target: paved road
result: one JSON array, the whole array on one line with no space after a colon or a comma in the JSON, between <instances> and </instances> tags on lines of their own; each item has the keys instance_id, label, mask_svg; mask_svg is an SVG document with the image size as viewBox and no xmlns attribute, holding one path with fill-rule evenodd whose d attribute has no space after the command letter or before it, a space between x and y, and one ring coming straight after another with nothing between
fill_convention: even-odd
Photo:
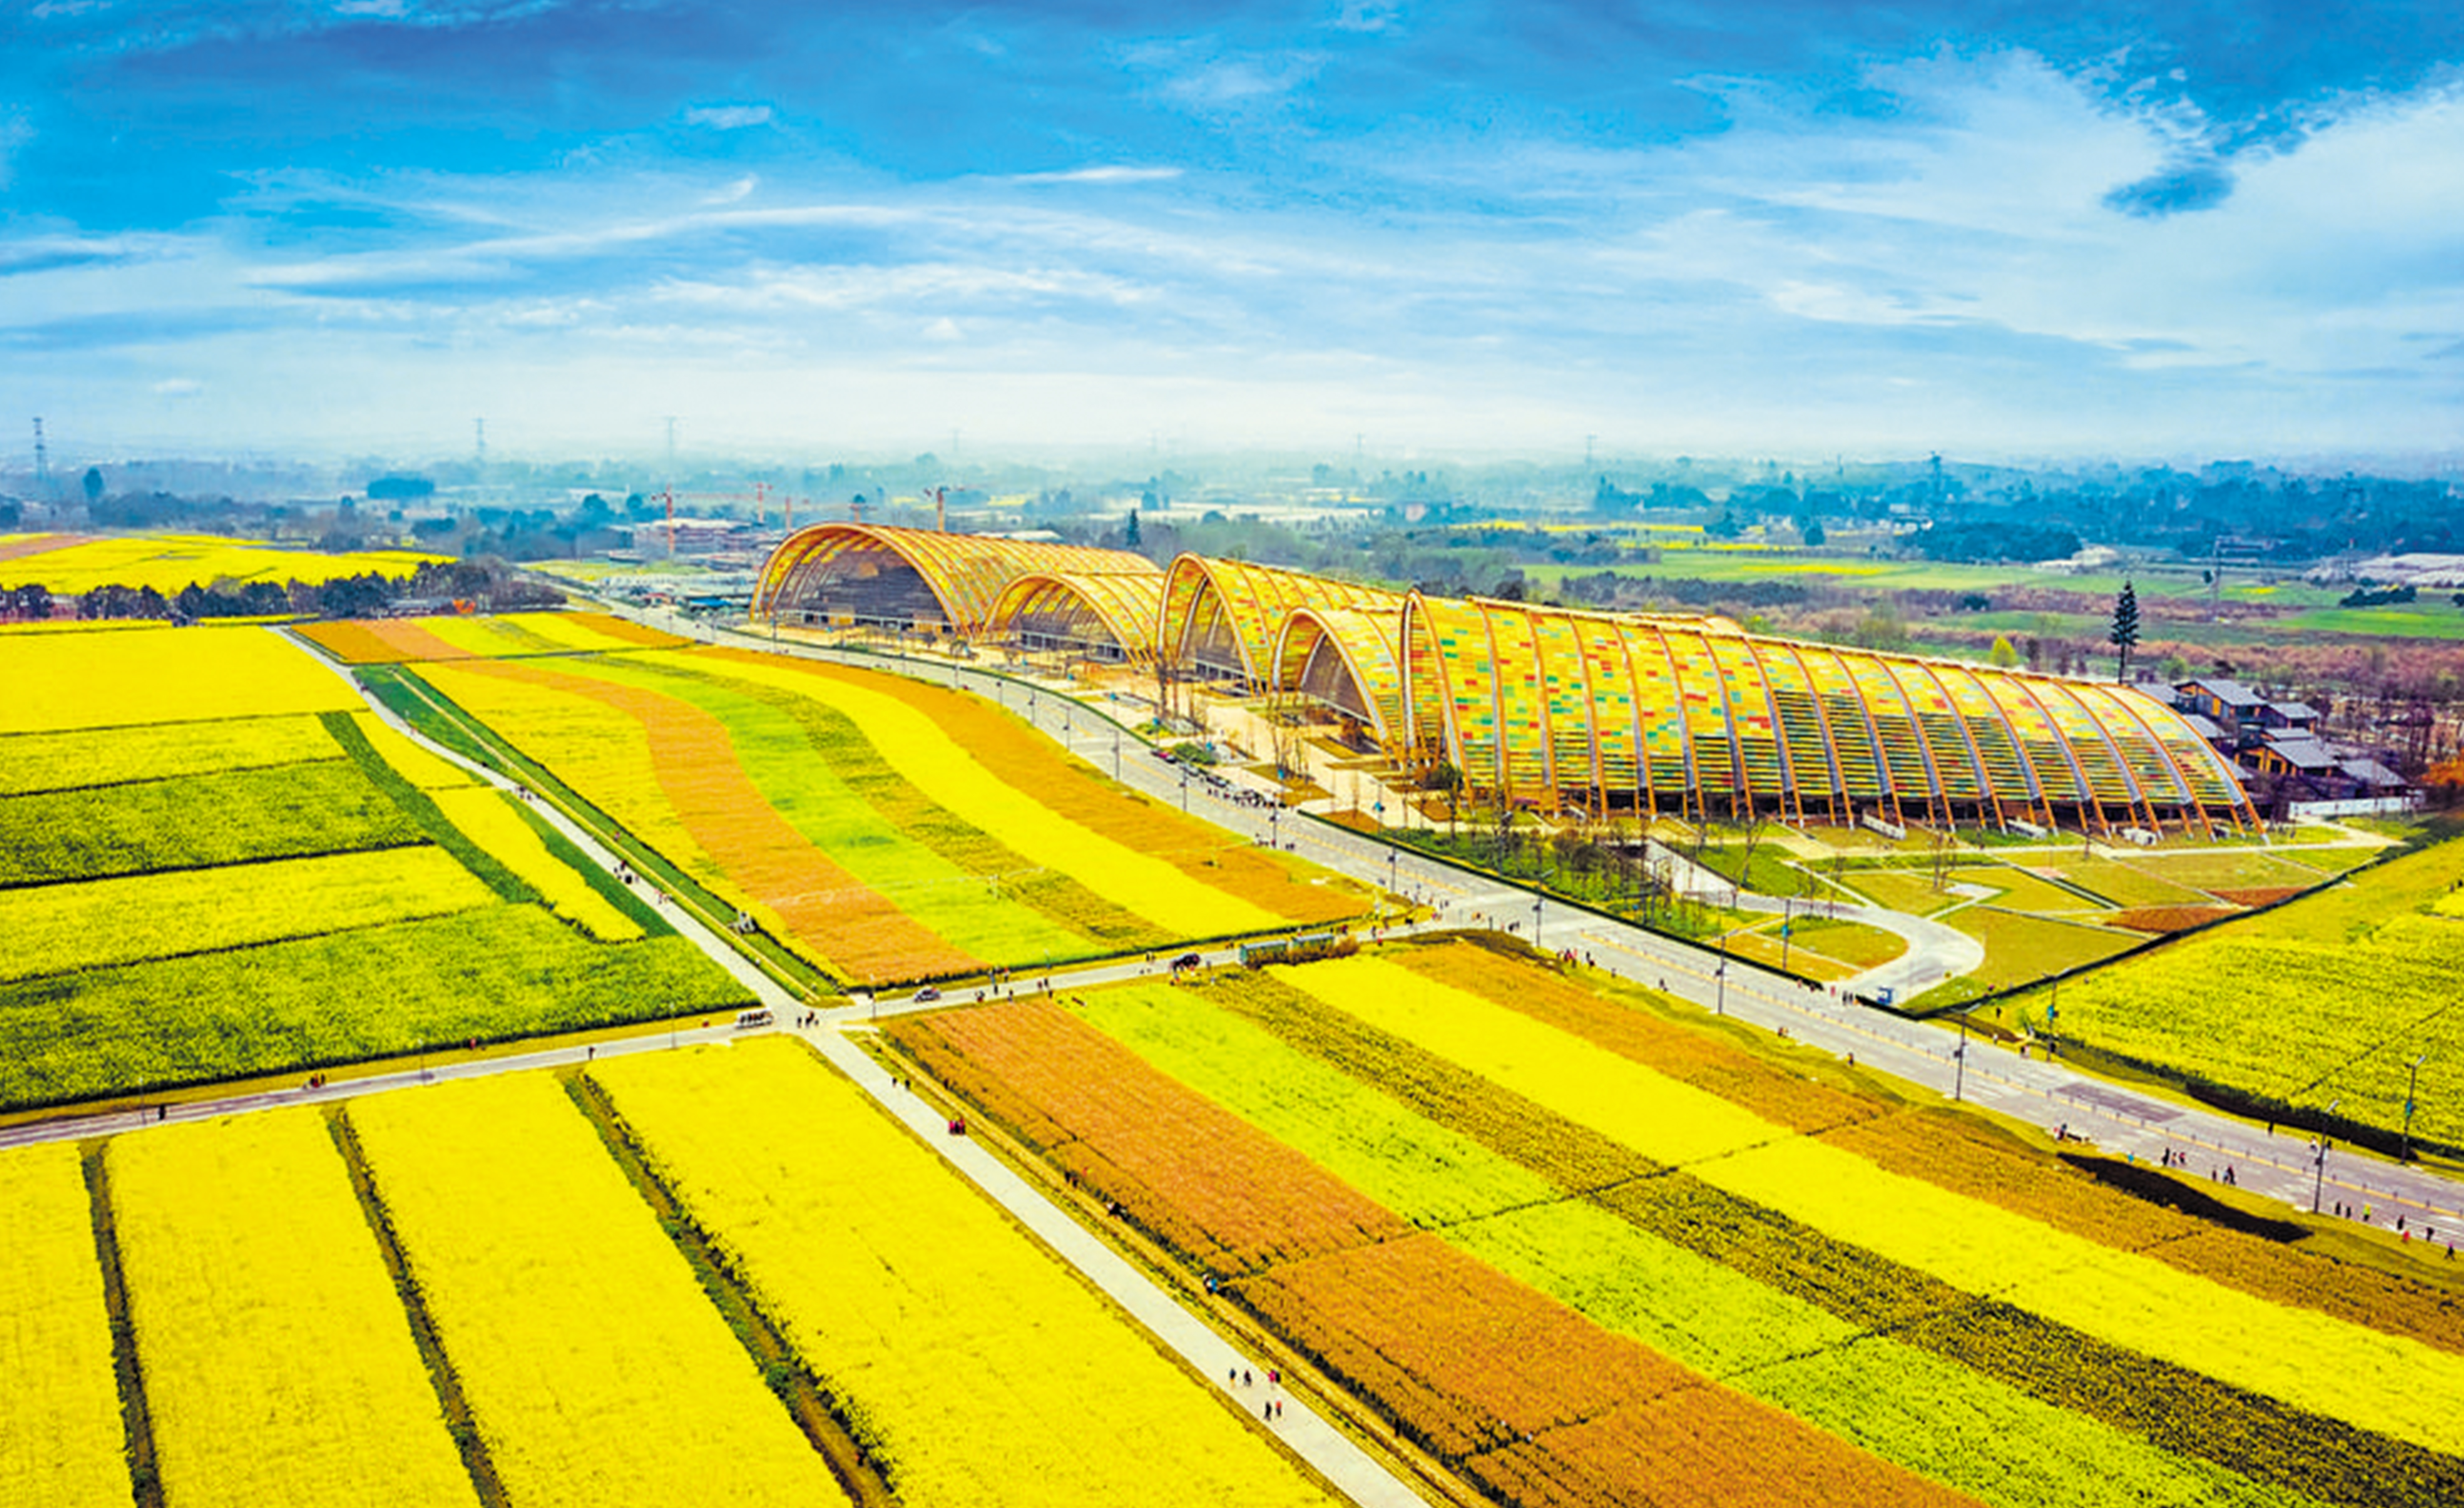
<instances>
[{"instance_id":1,"label":"paved road","mask_svg":"<svg viewBox=\"0 0 2464 1508\"><path fill-rule=\"evenodd\" d=\"M1736 958L1542 898L1526 889L1446 865L1331 824L1240 804L1145 752L1137 739L1122 735L1117 767L1124 783L1254 841L1268 841L1344 874L1438 907L1442 925L1495 928L1531 938L1536 918L1541 945L1587 956L1595 967L1846 1058L1945 1095L1975 1102L2091 1145L2106 1154L2154 1162L2169 1154L2194 1178L2232 1169L2237 1186L2300 1208L2368 1210L2371 1224L2392 1233L2396 1218L2436 1231L2439 1244L2464 1235L2464 1182L2333 1145L2321 1165L2314 1142L2101 1080L1978 1038L1962 1046L1949 1029L1863 1008L1841 998L1849 986L1816 991ZM952 665L781 642L779 652L899 672L992 696L1040 731L1111 774L1117 728L1100 709L1070 701L1056 685L1028 693L1019 681ZM1971 942L1934 939L1910 973L1956 962ZM774 645L750 634L688 623L682 630L710 641L767 649ZM1884 912L1899 934L1917 939L1940 925ZM1056 973L1059 990L1119 975L1115 970ZM1777 899L1748 895L1746 907L1779 909ZM1124 721L1142 710L1123 703ZM645 617L665 627L674 619Z\"/></svg>"}]
</instances>

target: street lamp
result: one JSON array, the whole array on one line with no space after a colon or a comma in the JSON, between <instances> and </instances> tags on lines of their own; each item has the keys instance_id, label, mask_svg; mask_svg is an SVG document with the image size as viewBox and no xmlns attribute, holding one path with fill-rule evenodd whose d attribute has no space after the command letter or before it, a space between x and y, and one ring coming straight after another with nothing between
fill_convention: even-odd
<instances>
[{"instance_id":1,"label":"street lamp","mask_svg":"<svg viewBox=\"0 0 2464 1508\"><path fill-rule=\"evenodd\" d=\"M1535 894L1534 905L1534 930L1532 936L1532 941L1535 948L1541 948L1541 938L1544 898Z\"/></svg>"},{"instance_id":2,"label":"street lamp","mask_svg":"<svg viewBox=\"0 0 2464 1508\"><path fill-rule=\"evenodd\" d=\"M2423 1053L2409 1063L2409 1076L2408 1094L2404 1108L2404 1133L2403 1147L2404 1158L2409 1162L2411 1157L2409 1135L2409 1127L2416 1109L2415 1091L2417 1087L2418 1069L2429 1055Z\"/></svg>"},{"instance_id":3,"label":"street lamp","mask_svg":"<svg viewBox=\"0 0 2464 1508\"><path fill-rule=\"evenodd\" d=\"M1727 934L1723 932L1720 939L1721 960L1715 973L1718 990L1715 1005L1715 1014L1725 1016L1725 985L1728 960L1727 951Z\"/></svg>"},{"instance_id":4,"label":"street lamp","mask_svg":"<svg viewBox=\"0 0 2464 1508\"><path fill-rule=\"evenodd\" d=\"M1121 778L1122 741L1120 730L1116 727L1113 738L1113 748L1114 773L1116 781Z\"/></svg>"},{"instance_id":5,"label":"street lamp","mask_svg":"<svg viewBox=\"0 0 2464 1508\"><path fill-rule=\"evenodd\" d=\"M1178 776L1181 803L1186 814L1189 809L1188 795L1188 769L1184 766L1178 770Z\"/></svg>"},{"instance_id":6,"label":"street lamp","mask_svg":"<svg viewBox=\"0 0 2464 1508\"><path fill-rule=\"evenodd\" d=\"M1964 1070L1969 1042L1968 1034L1969 1013L1963 1010L1956 1014L1962 1038L1955 1052L1954 1102L1958 1103L1962 1100L1964 1092Z\"/></svg>"},{"instance_id":7,"label":"street lamp","mask_svg":"<svg viewBox=\"0 0 2464 1508\"><path fill-rule=\"evenodd\" d=\"M2331 1103L2321 1120L2321 1129L2314 1156L2315 1168L2313 1214L2321 1213L2322 1198L2324 1163L2329 1144L2325 1129L2325 1119L2334 1115L2341 1103L2340 1099Z\"/></svg>"},{"instance_id":8,"label":"street lamp","mask_svg":"<svg viewBox=\"0 0 2464 1508\"><path fill-rule=\"evenodd\" d=\"M1782 930L1783 951L1782 965L1783 973L1788 970L1793 926L1793 897L1784 897L1784 915Z\"/></svg>"}]
</instances>

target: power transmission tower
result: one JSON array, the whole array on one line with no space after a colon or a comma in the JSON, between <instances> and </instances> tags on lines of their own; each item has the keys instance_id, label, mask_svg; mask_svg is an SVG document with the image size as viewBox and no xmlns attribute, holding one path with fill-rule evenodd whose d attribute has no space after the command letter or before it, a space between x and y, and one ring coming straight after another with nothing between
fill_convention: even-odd
<instances>
[{"instance_id":1,"label":"power transmission tower","mask_svg":"<svg viewBox=\"0 0 2464 1508\"><path fill-rule=\"evenodd\" d=\"M34 470L34 480L39 490L49 482L48 459L42 417L36 416L33 419Z\"/></svg>"}]
</instances>

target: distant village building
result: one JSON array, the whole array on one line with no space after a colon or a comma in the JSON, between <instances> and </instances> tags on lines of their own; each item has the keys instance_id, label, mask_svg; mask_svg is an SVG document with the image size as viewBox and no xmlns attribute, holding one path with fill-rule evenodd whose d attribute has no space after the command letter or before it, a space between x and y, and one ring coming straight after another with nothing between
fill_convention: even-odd
<instances>
[{"instance_id":1,"label":"distant village building","mask_svg":"<svg viewBox=\"0 0 2464 1508\"><path fill-rule=\"evenodd\" d=\"M2404 807L2417 798L2417 792L2387 764L2386 752L2328 739L2320 734L2321 712L2303 702L2274 700L2236 680L2211 676L2180 681L2173 686L2173 705L2188 725L2216 750L2260 779L2253 785L2271 794L2260 801L2276 817L2349 814Z\"/></svg>"}]
</instances>

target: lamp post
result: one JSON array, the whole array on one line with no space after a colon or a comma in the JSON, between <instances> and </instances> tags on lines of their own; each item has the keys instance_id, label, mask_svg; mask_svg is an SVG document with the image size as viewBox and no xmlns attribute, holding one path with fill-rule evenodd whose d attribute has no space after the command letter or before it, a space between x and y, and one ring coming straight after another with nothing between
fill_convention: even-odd
<instances>
[{"instance_id":1,"label":"lamp post","mask_svg":"<svg viewBox=\"0 0 2464 1508\"><path fill-rule=\"evenodd\" d=\"M2409 1135L2409 1127L2416 1109L2415 1092L2417 1088L2418 1070L2428 1055L2424 1053L2412 1060L2409 1065L2408 1094L2404 1108L2403 1152L2405 1160L2409 1161L2411 1157Z\"/></svg>"},{"instance_id":2,"label":"lamp post","mask_svg":"<svg viewBox=\"0 0 2464 1508\"><path fill-rule=\"evenodd\" d=\"M1122 746L1120 730L1116 727L1112 741L1113 749L1114 775L1117 782L1121 777Z\"/></svg>"},{"instance_id":3,"label":"lamp post","mask_svg":"<svg viewBox=\"0 0 2464 1508\"><path fill-rule=\"evenodd\" d=\"M2314 1155L2315 1168L2313 1214L2321 1213L2323 1189L2323 1169L2329 1143L2324 1126L2325 1118L2333 1116L2341 1103L2340 1099L2331 1103L2322 1121L2320 1137Z\"/></svg>"},{"instance_id":4,"label":"lamp post","mask_svg":"<svg viewBox=\"0 0 2464 1508\"><path fill-rule=\"evenodd\" d=\"M1957 1012L1961 1039L1955 1053L1954 1102L1960 1103L1964 1095L1964 1070L1969 1042L1967 1027L1969 1019L1968 1011Z\"/></svg>"},{"instance_id":5,"label":"lamp post","mask_svg":"<svg viewBox=\"0 0 2464 1508\"><path fill-rule=\"evenodd\" d=\"M1725 991L1726 975L1728 963L1727 949L1727 934L1723 931L1720 941L1721 960L1715 972L1717 986L1717 996L1715 1002L1715 1014L1725 1016Z\"/></svg>"},{"instance_id":6,"label":"lamp post","mask_svg":"<svg viewBox=\"0 0 2464 1508\"><path fill-rule=\"evenodd\" d=\"M1787 971L1789 962L1793 926L1793 897L1784 897L1784 915L1782 930L1783 951L1782 965L1783 972Z\"/></svg>"},{"instance_id":7,"label":"lamp post","mask_svg":"<svg viewBox=\"0 0 2464 1508\"><path fill-rule=\"evenodd\" d=\"M1534 905L1534 930L1532 934L1532 942L1535 949L1542 947L1541 936L1543 922L1543 913L1544 898L1535 894Z\"/></svg>"},{"instance_id":8,"label":"lamp post","mask_svg":"<svg viewBox=\"0 0 2464 1508\"><path fill-rule=\"evenodd\" d=\"M1178 779L1181 803L1186 814L1188 810L1188 772L1184 765L1178 772Z\"/></svg>"}]
</instances>

